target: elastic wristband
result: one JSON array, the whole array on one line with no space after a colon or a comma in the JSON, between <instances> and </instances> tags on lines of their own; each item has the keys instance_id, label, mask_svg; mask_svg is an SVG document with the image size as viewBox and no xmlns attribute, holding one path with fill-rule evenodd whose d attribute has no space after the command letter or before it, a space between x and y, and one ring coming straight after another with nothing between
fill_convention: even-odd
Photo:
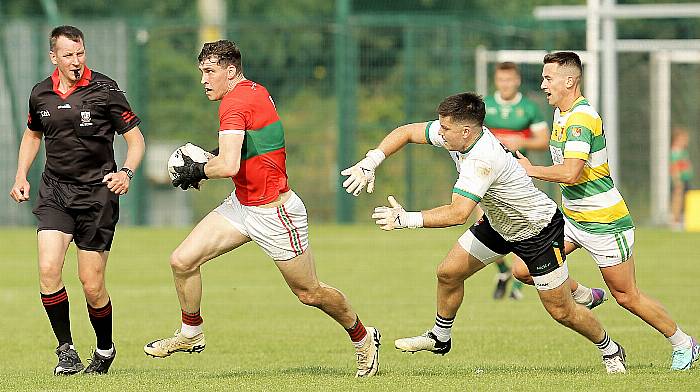
<instances>
[{"instance_id":1,"label":"elastic wristband","mask_svg":"<svg viewBox=\"0 0 700 392\"><path fill-rule=\"evenodd\" d=\"M384 153L381 150L377 149L372 149L367 152L366 157L370 159L374 165L375 166L371 169L374 169L380 165L386 157Z\"/></svg>"},{"instance_id":2,"label":"elastic wristband","mask_svg":"<svg viewBox=\"0 0 700 392\"><path fill-rule=\"evenodd\" d=\"M406 213L407 219L407 223L406 227L412 229L419 228L423 227L423 219L422 212L418 211L420 212L408 212Z\"/></svg>"}]
</instances>

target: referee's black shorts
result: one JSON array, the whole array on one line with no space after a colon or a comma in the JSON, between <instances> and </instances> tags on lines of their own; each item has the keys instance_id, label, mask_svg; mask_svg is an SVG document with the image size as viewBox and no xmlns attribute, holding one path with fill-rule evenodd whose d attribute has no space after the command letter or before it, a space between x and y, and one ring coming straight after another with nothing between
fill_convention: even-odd
<instances>
[{"instance_id":1,"label":"referee's black shorts","mask_svg":"<svg viewBox=\"0 0 700 392\"><path fill-rule=\"evenodd\" d=\"M59 182L43 174L38 199L33 211L38 220L38 231L47 230L56 230L73 235L73 240L78 248L82 250L101 251L109 251L111 246L119 216L119 203L118 196L109 190L105 184L89 185L81 185Z\"/></svg>"}]
</instances>

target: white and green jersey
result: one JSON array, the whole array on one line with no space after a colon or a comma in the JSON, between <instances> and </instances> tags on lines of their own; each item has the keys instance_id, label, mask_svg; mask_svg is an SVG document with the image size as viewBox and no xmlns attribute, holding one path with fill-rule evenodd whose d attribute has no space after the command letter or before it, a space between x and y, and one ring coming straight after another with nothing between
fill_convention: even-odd
<instances>
[{"instance_id":1,"label":"white and green jersey","mask_svg":"<svg viewBox=\"0 0 700 392\"><path fill-rule=\"evenodd\" d=\"M531 179L515 158L496 138L487 128L483 127L481 136L465 152L449 151L459 174L453 192L480 203L492 227L507 241L521 241L535 236L549 224L557 208L556 203L534 186ZM440 127L439 121L435 120L427 123L425 132L426 142L436 146L445 147L444 139L438 134Z\"/></svg>"},{"instance_id":2,"label":"white and green jersey","mask_svg":"<svg viewBox=\"0 0 700 392\"><path fill-rule=\"evenodd\" d=\"M620 233L635 227L624 200L611 179L607 158L606 141L600 116L584 97L579 97L568 111L562 112L557 108L554 113L553 130L550 141L550 150L554 164L563 164L565 158L573 158L585 161L584 168L576 183L569 185L561 184L562 194L562 209L569 222L582 230L595 234L609 234Z\"/></svg>"}]
</instances>

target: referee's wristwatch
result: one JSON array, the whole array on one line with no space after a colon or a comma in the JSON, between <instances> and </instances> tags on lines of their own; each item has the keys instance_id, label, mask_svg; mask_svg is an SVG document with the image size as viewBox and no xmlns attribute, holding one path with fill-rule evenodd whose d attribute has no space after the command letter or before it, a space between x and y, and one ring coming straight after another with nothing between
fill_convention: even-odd
<instances>
[{"instance_id":1,"label":"referee's wristwatch","mask_svg":"<svg viewBox=\"0 0 700 392\"><path fill-rule=\"evenodd\" d=\"M125 172L130 180L133 179L134 173L132 170L126 167L123 167L119 170Z\"/></svg>"}]
</instances>

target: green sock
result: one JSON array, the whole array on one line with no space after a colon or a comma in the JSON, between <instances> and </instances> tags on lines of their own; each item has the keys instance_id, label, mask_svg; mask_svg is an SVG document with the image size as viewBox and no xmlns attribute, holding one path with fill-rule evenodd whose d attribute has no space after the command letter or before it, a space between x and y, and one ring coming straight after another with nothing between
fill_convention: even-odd
<instances>
[{"instance_id":1,"label":"green sock","mask_svg":"<svg viewBox=\"0 0 700 392\"><path fill-rule=\"evenodd\" d=\"M503 262L499 263L496 263L497 266L500 273L510 272L510 269L506 263L504 259Z\"/></svg>"},{"instance_id":2,"label":"green sock","mask_svg":"<svg viewBox=\"0 0 700 392\"><path fill-rule=\"evenodd\" d=\"M522 288L523 284L522 282L516 279L514 279L512 285L512 290L518 290Z\"/></svg>"}]
</instances>

